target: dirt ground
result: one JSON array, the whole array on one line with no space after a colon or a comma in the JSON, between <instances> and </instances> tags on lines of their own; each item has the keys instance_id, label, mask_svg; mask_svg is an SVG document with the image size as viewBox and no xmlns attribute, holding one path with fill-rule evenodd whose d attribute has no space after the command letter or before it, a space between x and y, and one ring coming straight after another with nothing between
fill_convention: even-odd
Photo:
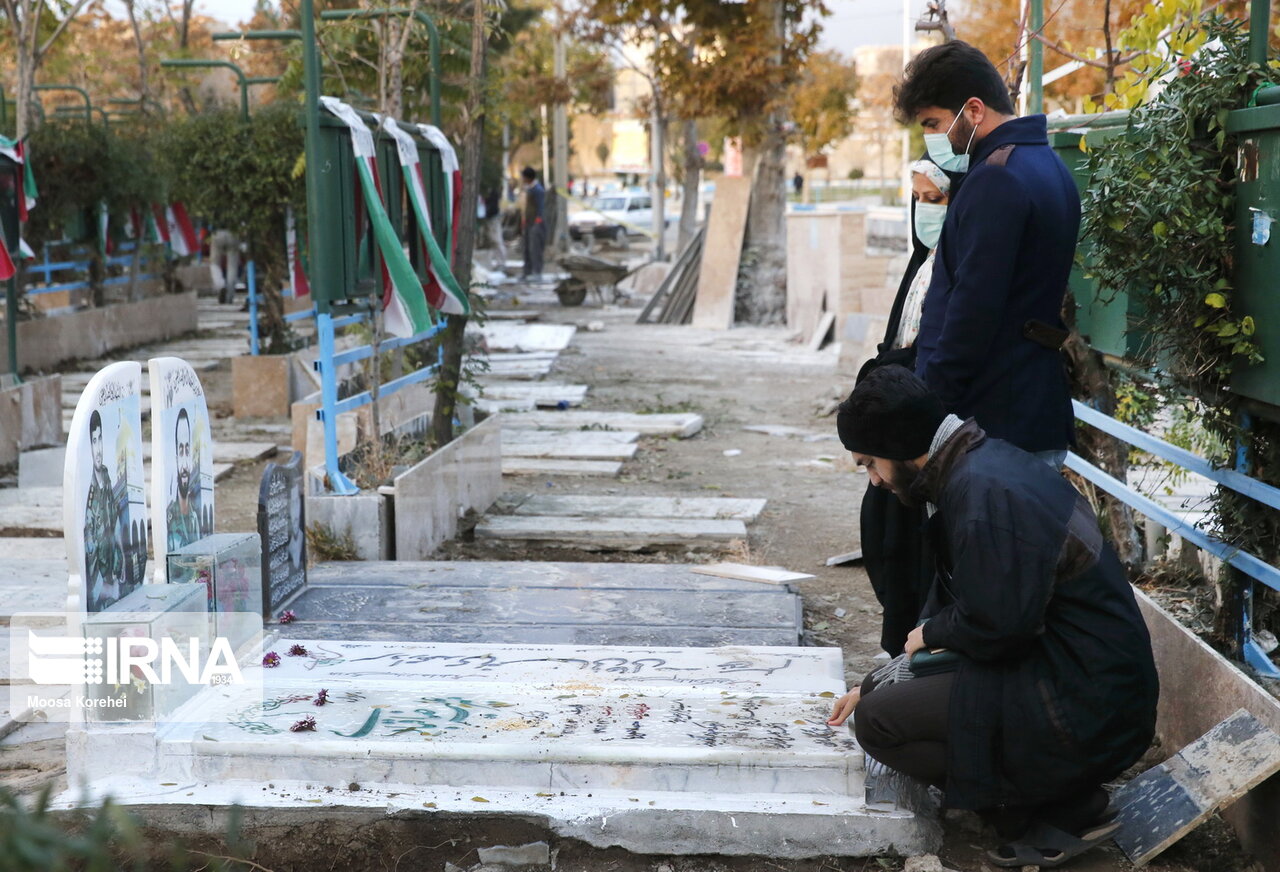
<instances>
[{"instance_id":1,"label":"dirt ground","mask_svg":"<svg viewBox=\"0 0 1280 872\"><path fill-rule=\"evenodd\" d=\"M750 528L750 540L729 559L812 573L816 578L801 583L807 644L841 646L851 681L873 668L878 651L879 610L864 571L856 566L826 567L825 558L858 548L858 509L867 480L833 438L811 441L742 431L744 425L788 425L821 437L835 435L833 404L852 387L852 374L836 372L834 351L816 355L787 340L785 329L740 329L717 335L691 328L634 325L638 307L588 306L577 308L544 307L543 322L596 323L597 331L580 330L548 379L591 385L587 405L590 409L647 412L695 412L704 416L704 431L687 440L645 438L635 460L626 463L619 479L507 478L507 490L630 495L765 497L767 509ZM462 827L446 822L430 827L392 821L351 830L332 825L251 832L258 869L431 869L476 867L473 845L532 840L518 825ZM898 858L824 859L802 862L755 859L645 857L560 844L557 869L674 872L761 872L768 870L894 870L902 868ZM1147 867L1158 872L1244 872L1255 868L1221 820L1215 817ZM0 782L27 794L48 782L64 786L60 741L24 730L0 744ZM258 484L263 463L241 465L217 489L219 530L254 530ZM538 553L495 550L464 537L442 549L441 558L473 559L698 561L708 559L684 554L597 555L543 548ZM992 869L982 853L996 842L971 816L950 814L941 858L946 867L963 872ZM202 377L215 418L230 413L230 370L228 364ZM1082 857L1069 867L1083 872L1108 872L1133 868L1113 846ZM212 839L200 848L212 854L223 852ZM1152 763L1167 756L1153 749Z\"/></svg>"}]
</instances>

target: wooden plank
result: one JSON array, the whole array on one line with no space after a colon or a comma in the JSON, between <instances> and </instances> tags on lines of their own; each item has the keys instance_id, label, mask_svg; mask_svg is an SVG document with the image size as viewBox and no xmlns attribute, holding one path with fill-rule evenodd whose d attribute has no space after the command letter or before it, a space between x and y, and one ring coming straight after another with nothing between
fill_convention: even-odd
<instances>
[{"instance_id":1,"label":"wooden plank","mask_svg":"<svg viewBox=\"0 0 1280 872\"><path fill-rule=\"evenodd\" d=\"M768 567L726 562L702 566L691 567L691 571L698 574L780 585L814 578L815 576L811 574L786 570L780 567Z\"/></svg>"},{"instance_id":2,"label":"wooden plank","mask_svg":"<svg viewBox=\"0 0 1280 872\"><path fill-rule=\"evenodd\" d=\"M736 520L746 522L755 521L767 502L763 499L634 497L536 494L522 501L513 511L521 515L603 517Z\"/></svg>"},{"instance_id":3,"label":"wooden plank","mask_svg":"<svg viewBox=\"0 0 1280 872\"><path fill-rule=\"evenodd\" d=\"M735 293L750 198L750 180L742 177L721 177L717 181L698 278L697 296L693 311L693 326L710 329L728 329L733 323Z\"/></svg>"},{"instance_id":4,"label":"wooden plank","mask_svg":"<svg viewBox=\"0 0 1280 872\"><path fill-rule=\"evenodd\" d=\"M691 520L648 518L591 518L523 516L510 515L486 517L474 529L478 539L544 543L548 545L607 550L631 550L648 547L721 547L747 538L746 526L738 520Z\"/></svg>"},{"instance_id":5,"label":"wooden plank","mask_svg":"<svg viewBox=\"0 0 1280 872\"><path fill-rule=\"evenodd\" d=\"M827 566L835 566L856 564L863 561L863 553L861 549L840 554L827 558L826 563Z\"/></svg>"},{"instance_id":6,"label":"wooden plank","mask_svg":"<svg viewBox=\"0 0 1280 872\"><path fill-rule=\"evenodd\" d=\"M503 425L510 429L549 429L572 430L609 429L638 432L644 435L678 436L683 439L694 435L702 429L703 420L700 415L689 413L660 414L584 411L571 410L556 412L537 412L511 415L504 418Z\"/></svg>"},{"instance_id":7,"label":"wooden plank","mask_svg":"<svg viewBox=\"0 0 1280 872\"><path fill-rule=\"evenodd\" d=\"M631 459L639 448L637 444L601 443L576 443L556 444L552 442L522 443L503 443L502 454L503 458L535 458L569 460L614 460L618 461Z\"/></svg>"},{"instance_id":8,"label":"wooden plank","mask_svg":"<svg viewBox=\"0 0 1280 872\"><path fill-rule=\"evenodd\" d=\"M502 475L548 475L617 477L621 469L621 461L593 460L549 459L522 457L510 457L504 454L502 461Z\"/></svg>"},{"instance_id":9,"label":"wooden plank","mask_svg":"<svg viewBox=\"0 0 1280 872\"><path fill-rule=\"evenodd\" d=\"M1113 800L1122 827L1114 840L1135 864L1141 866L1183 837L1221 807L1229 804L1280 770L1280 736L1243 709L1239 710L1168 760L1132 780L1118 791Z\"/></svg>"},{"instance_id":10,"label":"wooden plank","mask_svg":"<svg viewBox=\"0 0 1280 872\"><path fill-rule=\"evenodd\" d=\"M810 338L807 346L809 351L816 352L820 350L825 343L827 337L831 332L834 325L836 316L834 312L827 311L822 315L813 334Z\"/></svg>"},{"instance_id":11,"label":"wooden plank","mask_svg":"<svg viewBox=\"0 0 1280 872\"><path fill-rule=\"evenodd\" d=\"M583 444L627 444L636 442L641 434L637 431L603 430L570 431L509 428L502 431L503 445L516 444L540 445L545 443L558 444L571 437L575 442Z\"/></svg>"}]
</instances>

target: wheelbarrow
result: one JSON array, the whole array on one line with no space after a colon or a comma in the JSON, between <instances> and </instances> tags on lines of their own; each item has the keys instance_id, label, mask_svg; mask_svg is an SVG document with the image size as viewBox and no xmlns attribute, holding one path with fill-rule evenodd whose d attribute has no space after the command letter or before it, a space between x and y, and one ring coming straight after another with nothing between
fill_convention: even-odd
<instances>
[{"instance_id":1,"label":"wheelbarrow","mask_svg":"<svg viewBox=\"0 0 1280 872\"><path fill-rule=\"evenodd\" d=\"M586 255L569 255L558 260L558 264L569 273L569 277L560 281L554 290L563 306L579 306L585 301L588 291L595 293L600 302L604 302L603 289L607 288L612 291L612 301L616 303L621 296L617 289L617 284L635 271L608 260Z\"/></svg>"}]
</instances>

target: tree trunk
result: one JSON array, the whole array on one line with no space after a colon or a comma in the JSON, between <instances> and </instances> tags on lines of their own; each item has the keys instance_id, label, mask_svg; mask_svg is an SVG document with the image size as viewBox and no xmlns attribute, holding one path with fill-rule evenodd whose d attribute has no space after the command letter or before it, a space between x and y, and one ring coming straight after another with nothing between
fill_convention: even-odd
<instances>
[{"instance_id":1,"label":"tree trunk","mask_svg":"<svg viewBox=\"0 0 1280 872\"><path fill-rule=\"evenodd\" d=\"M698 149L696 120L685 120L683 124L683 177L682 198L677 253L683 251L696 232L698 220L699 192L703 159Z\"/></svg>"},{"instance_id":2,"label":"tree trunk","mask_svg":"<svg viewBox=\"0 0 1280 872\"><path fill-rule=\"evenodd\" d=\"M136 0L128 0L125 4L134 38L138 56L139 70L139 95L141 99L139 103L139 111L142 115L147 113L148 80L145 44L136 13Z\"/></svg>"},{"instance_id":3,"label":"tree trunk","mask_svg":"<svg viewBox=\"0 0 1280 872\"><path fill-rule=\"evenodd\" d=\"M744 268L741 272L735 303L735 320L742 323L759 324L776 324L784 322L786 299L785 221L785 136L781 129L781 117L775 112L766 119L764 138L757 150L744 248Z\"/></svg>"},{"instance_id":4,"label":"tree trunk","mask_svg":"<svg viewBox=\"0 0 1280 872\"><path fill-rule=\"evenodd\" d=\"M1115 411L1115 394L1109 371L1075 328L1075 303L1068 295L1064 308L1064 319L1071 332L1064 349L1068 358L1073 395L1102 413L1112 417ZM1138 531L1132 510L1125 503L1104 494L1105 520L1119 560L1131 573L1140 568L1143 560L1143 540ZM1128 448L1125 443L1091 427L1077 429L1079 454L1122 482L1126 480L1128 468Z\"/></svg>"},{"instance_id":5,"label":"tree trunk","mask_svg":"<svg viewBox=\"0 0 1280 872\"><path fill-rule=\"evenodd\" d=\"M30 113L33 91L36 62L34 55L26 50L27 42L23 33L19 33L17 41L19 46L17 62L17 78L15 98L15 138L21 141L30 130Z\"/></svg>"},{"instance_id":6,"label":"tree trunk","mask_svg":"<svg viewBox=\"0 0 1280 872\"><path fill-rule=\"evenodd\" d=\"M456 235L457 245L454 272L460 287L469 293L477 226L476 204L479 190L485 116L484 98L487 69L487 41L484 0L473 0L472 35L468 93L464 111L468 124L463 143L461 209ZM453 439L453 421L462 378L463 341L467 318L459 315L449 316L446 328L441 334L442 359L436 382L435 402L432 420L433 442L442 447Z\"/></svg>"}]
</instances>

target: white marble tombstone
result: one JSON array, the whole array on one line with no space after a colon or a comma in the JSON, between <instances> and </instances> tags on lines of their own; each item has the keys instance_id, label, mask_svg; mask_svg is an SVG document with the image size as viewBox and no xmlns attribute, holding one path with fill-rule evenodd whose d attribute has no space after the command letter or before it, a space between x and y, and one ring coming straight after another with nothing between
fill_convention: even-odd
<instances>
[{"instance_id":1,"label":"white marble tombstone","mask_svg":"<svg viewBox=\"0 0 1280 872\"><path fill-rule=\"evenodd\" d=\"M167 554L214 532L213 439L204 392L194 368L178 357L162 357L149 359L152 433L151 502L155 512L154 524L155 582L162 583L169 581Z\"/></svg>"},{"instance_id":2,"label":"white marble tombstone","mask_svg":"<svg viewBox=\"0 0 1280 872\"><path fill-rule=\"evenodd\" d=\"M102 369L90 379L77 404L70 426L64 469L64 523L69 575L68 610L71 614L103 611L143 584L147 557L148 522L143 469L141 409L141 365L136 362L117 362Z\"/></svg>"}]
</instances>

